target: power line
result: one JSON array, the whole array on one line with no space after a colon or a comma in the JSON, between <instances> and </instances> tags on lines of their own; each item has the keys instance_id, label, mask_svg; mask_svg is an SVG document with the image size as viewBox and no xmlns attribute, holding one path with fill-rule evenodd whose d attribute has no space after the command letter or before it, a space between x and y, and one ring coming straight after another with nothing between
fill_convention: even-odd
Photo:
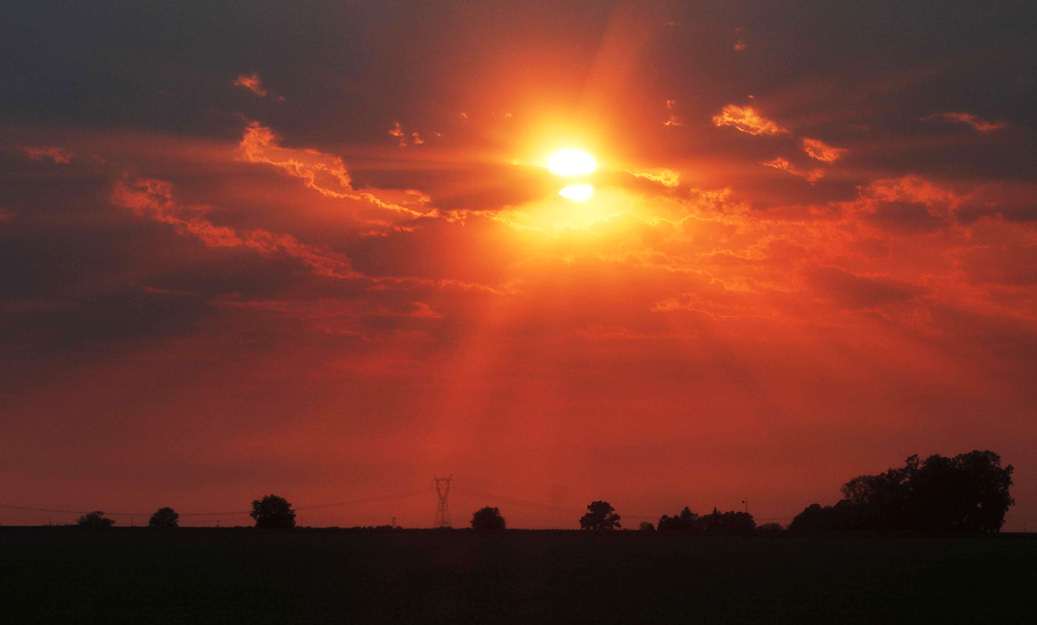
<instances>
[{"instance_id":1,"label":"power line","mask_svg":"<svg viewBox=\"0 0 1037 625\"><path fill-rule=\"evenodd\" d=\"M547 503L509 497L490 493L474 491L461 491L462 496L480 497L519 506L533 507L538 508L556 511L561 513L579 515L586 511L574 508L570 508ZM654 519L660 515L645 515L622 513L621 516L633 519Z\"/></svg>"},{"instance_id":2,"label":"power line","mask_svg":"<svg viewBox=\"0 0 1037 625\"><path fill-rule=\"evenodd\" d=\"M449 496L452 490L458 495L468 498L476 497L521 507L541 509L565 514L580 515L585 510L553 504L470 489L457 489L452 482L453 476L433 478L437 502L434 527L450 527ZM398 501L428 494L430 489L426 487L405 493L374 496L329 502L309 504L294 507L296 511L316 510L387 501ZM4 509L55 514L86 514L93 510L80 510L19 505L0 503L0 509ZM178 513L182 517L207 517L248 516L252 510L226 510L224 511L188 511ZM106 515L118 517L149 517L152 512L106 511ZM633 520L657 520L661 514L638 514L626 512L620 514L625 518ZM794 515L782 517L756 518L757 522L785 522Z\"/></svg>"},{"instance_id":3,"label":"power line","mask_svg":"<svg viewBox=\"0 0 1037 625\"><path fill-rule=\"evenodd\" d=\"M382 501L400 500L427 494L428 488L403 494L377 496L323 503L311 504L293 507L296 510L309 510L322 509ZM77 510L65 508L54 508L16 505L4 503L0 503L0 508L13 510L52 513L57 514L86 514L94 510ZM225 511L195 511L177 512L182 517L219 516L249 515L252 510L227 510ZM105 515L114 516L139 517L151 516L152 512L105 511Z\"/></svg>"},{"instance_id":4,"label":"power line","mask_svg":"<svg viewBox=\"0 0 1037 625\"><path fill-rule=\"evenodd\" d=\"M376 496L326 503L305 505L295 507L296 510L309 510L320 509L375 502L400 500L428 494L429 489L426 488L405 494L393 495Z\"/></svg>"},{"instance_id":5,"label":"power line","mask_svg":"<svg viewBox=\"0 0 1037 625\"><path fill-rule=\"evenodd\" d=\"M469 497L478 497L515 505L556 511L561 513L579 515L586 511L582 510L524 499L515 498L497 494L466 489L457 490L459 495ZM657 520L662 514L637 514L625 512L621 512L621 517L636 520ZM755 518L762 522L783 521L792 516L785 517Z\"/></svg>"}]
</instances>

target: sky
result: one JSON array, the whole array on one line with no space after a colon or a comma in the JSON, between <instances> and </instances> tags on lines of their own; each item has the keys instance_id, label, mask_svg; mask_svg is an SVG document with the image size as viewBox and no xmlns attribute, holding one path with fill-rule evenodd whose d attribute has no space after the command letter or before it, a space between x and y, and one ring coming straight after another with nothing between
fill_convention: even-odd
<instances>
[{"instance_id":1,"label":"sky","mask_svg":"<svg viewBox=\"0 0 1037 625\"><path fill-rule=\"evenodd\" d=\"M1008 529L1037 528L1037 48L1037 10L1031 2L543 2L98 2L43 1L6 8L0 38L0 504L43 510L0 508L0 523L68 523L78 511L101 509L123 524L140 524L159 505L177 508L186 524L247 524L251 499L274 492L296 504L301 525L431 525L437 510L432 477L453 475L448 507L458 527L481 505L498 505L512 527L573 527L590 499L612 501L628 527L689 505L698 512L747 508L760 520L788 521L811 502L834 503L845 480L902 464L906 457L992 449L1016 469ZM583 149L596 160L597 170L568 178L551 173L547 159L560 148ZM559 196L566 185L589 185L585 202Z\"/></svg>"}]
</instances>

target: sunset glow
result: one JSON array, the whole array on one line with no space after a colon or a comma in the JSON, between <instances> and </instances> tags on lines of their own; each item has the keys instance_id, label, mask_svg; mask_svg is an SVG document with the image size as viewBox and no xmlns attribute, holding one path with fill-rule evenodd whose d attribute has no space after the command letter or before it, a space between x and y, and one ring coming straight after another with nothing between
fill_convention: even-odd
<instances>
[{"instance_id":1,"label":"sunset glow","mask_svg":"<svg viewBox=\"0 0 1037 625\"><path fill-rule=\"evenodd\" d=\"M49 509L138 511L172 502L185 511L235 511L228 504L273 491L300 505L300 524L421 526L432 519L431 477L455 475L456 519L495 501L486 492L537 505L507 507L509 527L569 528L573 510L604 496L630 518L695 506L735 511L747 499L758 518L787 523L807 505L837 496L845 478L902 465L907 455L993 449L1017 470L1007 528L1037 522L1037 108L1032 64L1034 3L959 3L944 12L900 2L428 2L306 2L304 11L284 3L96 3L13 3L6 11L5 91L0 101L0 499ZM0 524L49 522L46 513L0 511ZM185 516L185 522L249 523L231 516Z\"/></svg>"}]
</instances>

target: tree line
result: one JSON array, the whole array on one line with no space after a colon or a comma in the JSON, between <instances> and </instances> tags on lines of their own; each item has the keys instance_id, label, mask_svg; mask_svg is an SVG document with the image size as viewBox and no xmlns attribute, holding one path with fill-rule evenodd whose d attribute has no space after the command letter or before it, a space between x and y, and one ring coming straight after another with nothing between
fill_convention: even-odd
<instances>
[{"instance_id":1,"label":"tree line","mask_svg":"<svg viewBox=\"0 0 1037 625\"><path fill-rule=\"evenodd\" d=\"M916 454L907 458L904 466L873 475L861 475L845 483L841 490L843 498L833 505L811 504L795 517L787 529L776 523L757 524L747 511L720 511L715 508L710 514L698 515L687 505L673 516L663 514L656 525L642 521L638 530L649 532L734 536L773 535L785 532L800 534L865 531L878 532L951 533L990 534L1000 532L1007 509L1015 503L1010 492L1014 468L1010 465L1002 467L1000 456L992 451L974 451L950 457L932 455L922 461ZM294 508L284 497L272 494L253 501L250 514L257 528L288 529L296 526ZM608 501L596 500L588 504L586 513L579 518L580 529L593 532L606 532L622 529L621 516ZM485 506L473 514L470 525L475 531L505 530L508 524L498 507ZM150 517L149 528L176 528L180 516L171 507L162 507ZM111 527L115 522L99 510L80 516L77 526L93 528Z\"/></svg>"}]
</instances>

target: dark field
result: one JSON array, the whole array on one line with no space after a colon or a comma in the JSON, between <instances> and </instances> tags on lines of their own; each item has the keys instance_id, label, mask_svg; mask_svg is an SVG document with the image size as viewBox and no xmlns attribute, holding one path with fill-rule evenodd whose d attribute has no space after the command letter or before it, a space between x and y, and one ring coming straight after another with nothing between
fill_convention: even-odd
<instances>
[{"instance_id":1,"label":"dark field","mask_svg":"<svg viewBox=\"0 0 1037 625\"><path fill-rule=\"evenodd\" d=\"M210 529L85 531L69 528L0 528L0 599L5 623L247 623L251 624L356 623L627 623L871 623L1037 623L1037 538L1008 536L986 539L916 538L708 538L623 532L613 535L516 531L483 536L466 531L402 531L385 533L329 530L263 531L251 529Z\"/></svg>"}]
</instances>

